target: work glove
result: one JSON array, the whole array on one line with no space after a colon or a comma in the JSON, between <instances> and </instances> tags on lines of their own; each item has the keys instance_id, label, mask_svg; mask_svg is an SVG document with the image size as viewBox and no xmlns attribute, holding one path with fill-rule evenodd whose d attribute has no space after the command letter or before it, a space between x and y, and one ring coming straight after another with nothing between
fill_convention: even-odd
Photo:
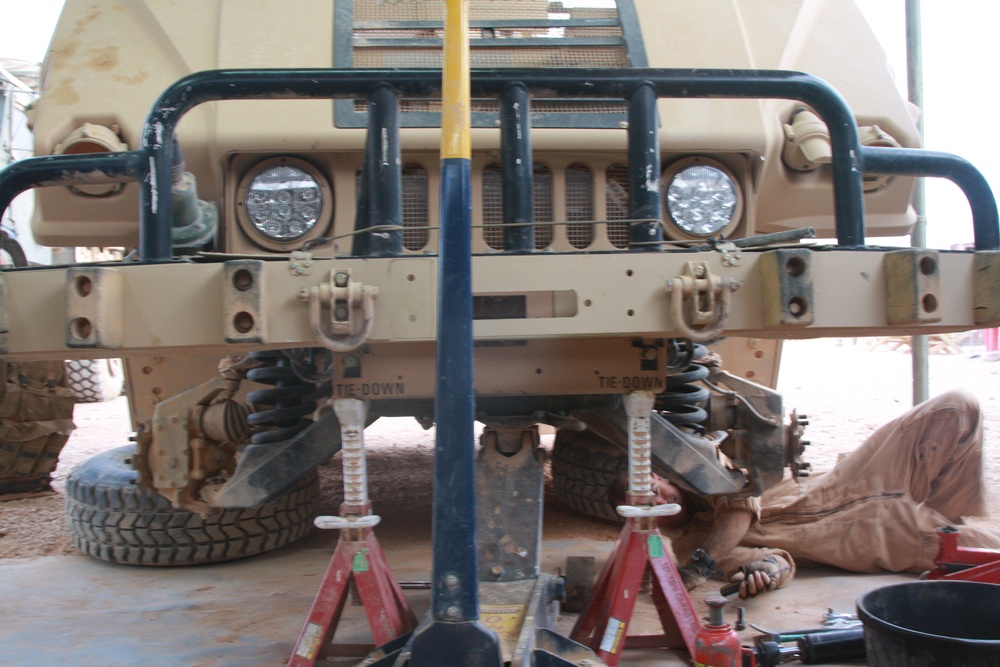
<instances>
[{"instance_id":1,"label":"work glove","mask_svg":"<svg viewBox=\"0 0 1000 667\"><path fill-rule=\"evenodd\" d=\"M774 590L787 584L792 578L791 567L781 556L770 556L762 560L753 561L741 567L730 579L733 583L740 582L739 597L745 599Z\"/></svg>"}]
</instances>

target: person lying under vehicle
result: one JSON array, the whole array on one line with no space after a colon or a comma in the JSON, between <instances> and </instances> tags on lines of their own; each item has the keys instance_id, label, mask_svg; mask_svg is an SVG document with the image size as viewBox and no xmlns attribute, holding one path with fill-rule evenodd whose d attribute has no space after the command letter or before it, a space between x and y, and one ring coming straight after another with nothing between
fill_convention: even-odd
<instances>
[{"instance_id":1,"label":"person lying under vehicle","mask_svg":"<svg viewBox=\"0 0 1000 667\"><path fill-rule=\"evenodd\" d=\"M860 447L843 457L831 471L796 480L788 477L756 498L700 497L679 488L666 479L654 474L655 503L680 503L682 512L660 519L660 529L671 539L686 589L697 588L713 575L741 583L739 597L745 598L786 586L793 579L797 566L812 564L833 566L852 572L923 572L933 568L937 547L936 528L945 525L962 525L960 540L962 546L1000 550L1000 530L980 525L964 525L964 518L986 516L982 466L983 420L977 399L965 390L951 390L914 407L876 430ZM624 477L612 488L610 500L615 506L623 501L627 482Z\"/></svg>"}]
</instances>

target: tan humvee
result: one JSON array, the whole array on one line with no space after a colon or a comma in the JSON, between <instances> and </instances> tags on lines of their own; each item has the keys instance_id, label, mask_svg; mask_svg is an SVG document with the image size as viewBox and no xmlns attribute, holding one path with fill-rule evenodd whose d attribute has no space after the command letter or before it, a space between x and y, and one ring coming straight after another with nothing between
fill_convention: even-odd
<instances>
[{"instance_id":1,"label":"tan humvee","mask_svg":"<svg viewBox=\"0 0 1000 667\"><path fill-rule=\"evenodd\" d=\"M878 43L855 6L842 0L787 2L672 0L618 0L593 9L543 0L472 0L472 273L477 410L489 433L529 432L537 443L536 423L594 431L594 451L604 448L596 487L572 477L593 461L594 452L557 452L557 486L566 503L603 517L606 486L625 465L619 396L637 390L658 394L654 468L698 492L756 494L800 465L802 423L786 416L774 386L783 338L950 332L997 324L995 229L968 252L876 248L866 242L909 232L912 179L878 161L878 149L917 147L913 110L899 96ZM1 273L0 348L6 361L124 357L138 451L128 457L145 492L195 513L272 501L340 446L330 400L362 398L372 417L409 415L433 423L438 285L440 103L430 73L441 69L441 3L310 0L277 3L192 0L104 5L68 0L49 52L34 127L37 154L116 159L117 173L81 162L40 179L33 233L45 245L138 247L125 261ZM168 205L151 155L155 147L170 159L171 233L155 238L153 220ZM516 80L531 88L530 127L502 97ZM79 539L85 550L113 561L146 562L139 552ZM358 73L373 95L328 91L322 70L340 82ZM246 69L286 68L287 89L240 75ZM163 120L201 90L204 94L160 144ZM710 375L709 392L670 403L701 380L684 374L699 369ZM821 79L843 96L847 129L828 121L840 98L826 95ZM651 90L642 127L641 100L612 95L614 88ZM695 425L675 424L679 407L706 407ZM835 172L857 187L834 192Z\"/></svg>"}]
</instances>

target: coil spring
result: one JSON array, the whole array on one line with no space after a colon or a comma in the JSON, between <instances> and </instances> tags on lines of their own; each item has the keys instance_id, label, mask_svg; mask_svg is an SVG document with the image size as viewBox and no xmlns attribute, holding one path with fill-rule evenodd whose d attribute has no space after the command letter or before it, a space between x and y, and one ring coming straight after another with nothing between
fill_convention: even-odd
<instances>
[{"instance_id":1,"label":"coil spring","mask_svg":"<svg viewBox=\"0 0 1000 667\"><path fill-rule=\"evenodd\" d=\"M257 351L248 355L264 365L250 369L247 373L247 379L272 387L248 392L246 400L256 405L271 406L271 409L257 411L248 415L247 422L251 427L268 429L256 433L250 438L253 444L271 444L289 439L310 425L312 421L306 417L316 411L317 387L299 377L285 353L281 351Z\"/></svg>"},{"instance_id":2,"label":"coil spring","mask_svg":"<svg viewBox=\"0 0 1000 667\"><path fill-rule=\"evenodd\" d=\"M654 408L668 421L675 425L692 425L703 424L707 419L707 412L700 406L709 396L708 390L704 387L692 384L708 377L709 369L704 365L694 362L707 354L707 348L699 344L695 344L684 352L681 365L684 370L667 376L667 390L657 397ZM690 341L686 341L688 346L692 345Z\"/></svg>"}]
</instances>

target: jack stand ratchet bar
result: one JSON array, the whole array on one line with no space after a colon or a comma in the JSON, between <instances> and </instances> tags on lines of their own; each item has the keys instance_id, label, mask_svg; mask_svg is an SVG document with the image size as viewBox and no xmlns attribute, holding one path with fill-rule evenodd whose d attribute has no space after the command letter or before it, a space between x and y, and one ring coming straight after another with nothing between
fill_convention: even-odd
<instances>
[{"instance_id":1,"label":"jack stand ratchet bar","mask_svg":"<svg viewBox=\"0 0 1000 667\"><path fill-rule=\"evenodd\" d=\"M327 655L365 655L373 645L339 645L331 643L348 596L351 582L356 586L376 645L384 645L415 628L416 619L393 574L373 530L381 518L372 513L368 492L363 433L366 422L367 406L362 400L348 398L333 400L333 407L342 429L342 459L345 502L340 506L340 517L326 516L317 517L315 524L319 529L341 529L341 534L324 578L287 667L312 667Z\"/></svg>"},{"instance_id":2,"label":"jack stand ratchet bar","mask_svg":"<svg viewBox=\"0 0 1000 667\"><path fill-rule=\"evenodd\" d=\"M617 667L624 648L686 648L693 656L695 638L700 628L700 622L677 570L656 525L656 517L675 514L682 508L675 504L654 505L651 484L650 416L655 396L650 392L634 392L623 397L628 418L629 478L628 505L616 508L626 519L626 523L599 577L591 596L570 635L572 639L592 648L609 667ZM652 571L652 597L665 634L628 637L628 626L646 571Z\"/></svg>"}]
</instances>

